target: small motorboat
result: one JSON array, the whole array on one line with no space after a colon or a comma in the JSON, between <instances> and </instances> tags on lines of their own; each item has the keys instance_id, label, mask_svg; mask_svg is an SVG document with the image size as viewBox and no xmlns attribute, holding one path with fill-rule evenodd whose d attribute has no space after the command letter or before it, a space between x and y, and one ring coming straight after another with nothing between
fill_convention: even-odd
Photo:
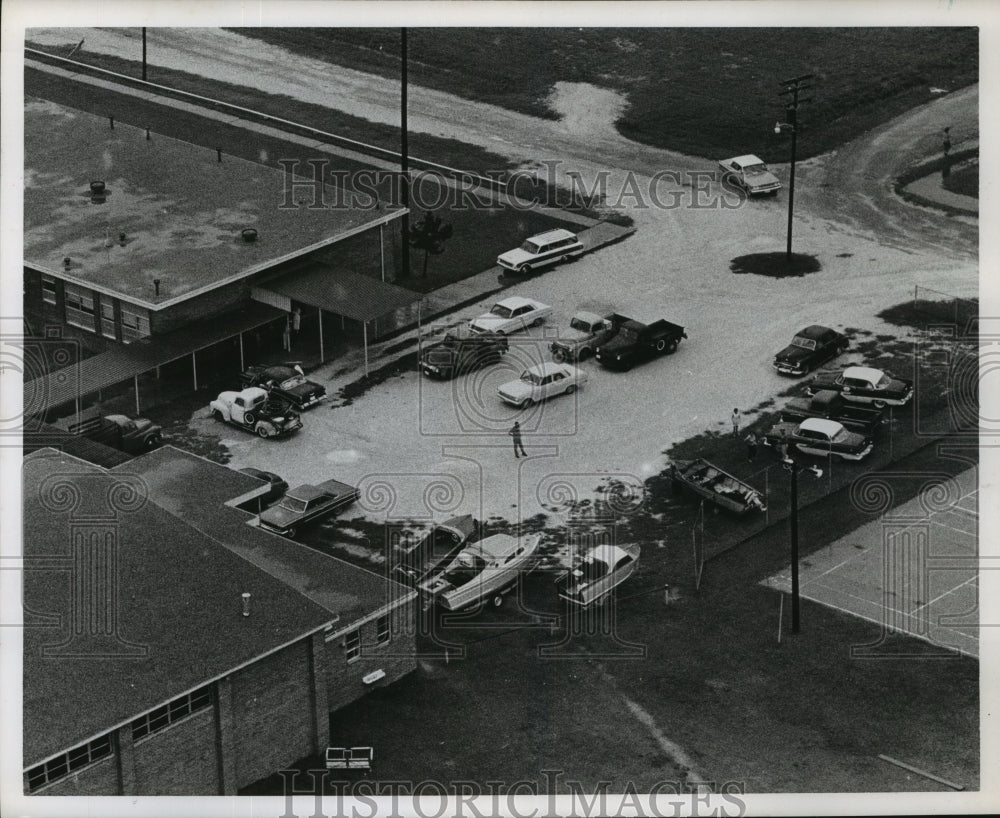
<instances>
[{"instance_id":1,"label":"small motorboat","mask_svg":"<svg viewBox=\"0 0 1000 818\"><path fill-rule=\"evenodd\" d=\"M559 597L573 604L585 607L602 601L615 588L631 576L636 569L640 553L640 545L634 544L621 546L604 544L595 546L587 551L577 566L557 578L556 583Z\"/></svg>"},{"instance_id":2,"label":"small motorboat","mask_svg":"<svg viewBox=\"0 0 1000 818\"><path fill-rule=\"evenodd\" d=\"M703 459L699 458L691 461L678 461L671 466L674 491L679 491L681 487L686 487L697 495L722 508L739 515L744 514L752 510L766 511L766 503L762 494L755 488Z\"/></svg>"}]
</instances>

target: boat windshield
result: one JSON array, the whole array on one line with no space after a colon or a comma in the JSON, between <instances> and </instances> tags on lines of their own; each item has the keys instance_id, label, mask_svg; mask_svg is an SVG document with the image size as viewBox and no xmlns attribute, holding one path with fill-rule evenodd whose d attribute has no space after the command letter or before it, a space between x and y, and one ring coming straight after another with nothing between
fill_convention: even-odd
<instances>
[{"instance_id":1,"label":"boat windshield","mask_svg":"<svg viewBox=\"0 0 1000 818\"><path fill-rule=\"evenodd\" d=\"M582 580L586 582L592 582L602 578L609 573L609 566L604 561L597 559L585 561L580 568L582 572Z\"/></svg>"},{"instance_id":2,"label":"boat windshield","mask_svg":"<svg viewBox=\"0 0 1000 818\"><path fill-rule=\"evenodd\" d=\"M486 569L486 563L481 556L464 550L458 556L455 561L445 574L447 581L457 588L472 581Z\"/></svg>"}]
</instances>

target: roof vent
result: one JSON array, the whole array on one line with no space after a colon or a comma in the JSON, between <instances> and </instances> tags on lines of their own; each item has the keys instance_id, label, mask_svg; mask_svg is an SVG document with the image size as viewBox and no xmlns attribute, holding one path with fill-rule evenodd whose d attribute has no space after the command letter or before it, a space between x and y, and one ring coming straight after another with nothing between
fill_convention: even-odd
<instances>
[{"instance_id":1,"label":"roof vent","mask_svg":"<svg viewBox=\"0 0 1000 818\"><path fill-rule=\"evenodd\" d=\"M241 596L242 596L242 615L247 618L250 614L250 604L251 594L248 592L243 592Z\"/></svg>"},{"instance_id":2,"label":"roof vent","mask_svg":"<svg viewBox=\"0 0 1000 818\"><path fill-rule=\"evenodd\" d=\"M153 282L154 288L154 292L155 296L160 296L160 287L161 279L154 279Z\"/></svg>"},{"instance_id":3,"label":"roof vent","mask_svg":"<svg viewBox=\"0 0 1000 818\"><path fill-rule=\"evenodd\" d=\"M92 194L96 195L100 195L106 192L106 185L104 181L100 180L90 181L90 189Z\"/></svg>"},{"instance_id":4,"label":"roof vent","mask_svg":"<svg viewBox=\"0 0 1000 818\"><path fill-rule=\"evenodd\" d=\"M241 236L244 242L248 243L252 243L256 241L258 237L258 231L253 228L246 228L241 231Z\"/></svg>"},{"instance_id":5,"label":"roof vent","mask_svg":"<svg viewBox=\"0 0 1000 818\"><path fill-rule=\"evenodd\" d=\"M63 258L63 265L66 270L70 269L72 262L71 257L68 256Z\"/></svg>"}]
</instances>

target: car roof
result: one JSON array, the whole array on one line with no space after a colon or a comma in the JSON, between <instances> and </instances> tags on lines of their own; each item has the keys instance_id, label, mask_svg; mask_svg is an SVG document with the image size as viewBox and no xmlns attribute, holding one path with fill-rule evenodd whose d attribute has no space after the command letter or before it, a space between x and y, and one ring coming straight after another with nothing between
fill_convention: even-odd
<instances>
[{"instance_id":1,"label":"car roof","mask_svg":"<svg viewBox=\"0 0 1000 818\"><path fill-rule=\"evenodd\" d=\"M752 154L748 154L735 157L725 161L732 163L736 163L742 166L758 164L765 164L764 161L757 156Z\"/></svg>"},{"instance_id":2,"label":"car roof","mask_svg":"<svg viewBox=\"0 0 1000 818\"><path fill-rule=\"evenodd\" d=\"M823 325L809 325L795 334L795 335L812 339L818 339L825 335L835 331Z\"/></svg>"},{"instance_id":3,"label":"car roof","mask_svg":"<svg viewBox=\"0 0 1000 818\"><path fill-rule=\"evenodd\" d=\"M542 376L551 374L555 372L564 372L568 374L572 374L572 367L552 361L545 362L528 367L526 371Z\"/></svg>"},{"instance_id":4,"label":"car roof","mask_svg":"<svg viewBox=\"0 0 1000 818\"><path fill-rule=\"evenodd\" d=\"M253 400L261 396L267 396L268 392L262 388L258 387L247 387L237 394L245 399Z\"/></svg>"},{"instance_id":5,"label":"car roof","mask_svg":"<svg viewBox=\"0 0 1000 818\"><path fill-rule=\"evenodd\" d=\"M315 485L309 484L305 484L296 487L288 491L285 495L294 499L298 499L304 501L309 500L329 492Z\"/></svg>"},{"instance_id":6,"label":"car roof","mask_svg":"<svg viewBox=\"0 0 1000 818\"><path fill-rule=\"evenodd\" d=\"M551 241L568 238L577 238L576 234L561 228L556 228L531 236L529 240L538 241Z\"/></svg>"},{"instance_id":7,"label":"car roof","mask_svg":"<svg viewBox=\"0 0 1000 818\"><path fill-rule=\"evenodd\" d=\"M262 372L271 377L278 377L283 379L289 377L299 374L293 367L285 365L273 365L265 368Z\"/></svg>"},{"instance_id":8,"label":"car roof","mask_svg":"<svg viewBox=\"0 0 1000 818\"><path fill-rule=\"evenodd\" d=\"M876 383L880 380L885 373L881 370L874 368L862 366L853 366L845 369L843 375L845 378L854 378L868 381Z\"/></svg>"},{"instance_id":9,"label":"car roof","mask_svg":"<svg viewBox=\"0 0 1000 818\"><path fill-rule=\"evenodd\" d=\"M843 428L841 423L827 419L817 418L811 418L803 420L799 427L800 431L802 429L820 432L828 436L832 437Z\"/></svg>"},{"instance_id":10,"label":"car roof","mask_svg":"<svg viewBox=\"0 0 1000 818\"><path fill-rule=\"evenodd\" d=\"M496 302L497 304L501 304L509 308L514 308L525 305L535 306L539 303L529 298L518 296L512 296Z\"/></svg>"},{"instance_id":11,"label":"car roof","mask_svg":"<svg viewBox=\"0 0 1000 818\"><path fill-rule=\"evenodd\" d=\"M581 310L574 313L573 318L579 318L589 323L593 323L605 320L605 318L595 313L583 310Z\"/></svg>"}]
</instances>

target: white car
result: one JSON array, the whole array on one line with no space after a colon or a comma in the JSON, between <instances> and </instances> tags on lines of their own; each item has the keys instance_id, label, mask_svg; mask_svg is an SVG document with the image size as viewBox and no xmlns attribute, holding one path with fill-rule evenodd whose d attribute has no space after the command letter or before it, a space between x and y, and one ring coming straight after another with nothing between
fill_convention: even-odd
<instances>
[{"instance_id":1,"label":"white car","mask_svg":"<svg viewBox=\"0 0 1000 818\"><path fill-rule=\"evenodd\" d=\"M729 159L721 160L717 163L725 175L730 177L750 195L756 195L764 193L775 195L782 185L774 174L770 172L765 162L755 155L743 155Z\"/></svg>"},{"instance_id":2,"label":"white car","mask_svg":"<svg viewBox=\"0 0 1000 818\"><path fill-rule=\"evenodd\" d=\"M553 229L529 238L517 249L501 254L497 259L497 264L503 268L523 274L542 266L580 255L585 248L575 234L565 229Z\"/></svg>"},{"instance_id":3,"label":"white car","mask_svg":"<svg viewBox=\"0 0 1000 818\"><path fill-rule=\"evenodd\" d=\"M502 300L496 303L489 312L470 321L470 329L477 333L494 332L500 334L507 334L541 324L553 311L553 307L528 298L514 296Z\"/></svg>"},{"instance_id":4,"label":"white car","mask_svg":"<svg viewBox=\"0 0 1000 818\"><path fill-rule=\"evenodd\" d=\"M566 364L554 362L546 362L526 369L518 380L506 383L498 387L498 394L504 402L522 408L560 394L572 394L580 386L584 385L588 379L587 373L577 368Z\"/></svg>"}]
</instances>

